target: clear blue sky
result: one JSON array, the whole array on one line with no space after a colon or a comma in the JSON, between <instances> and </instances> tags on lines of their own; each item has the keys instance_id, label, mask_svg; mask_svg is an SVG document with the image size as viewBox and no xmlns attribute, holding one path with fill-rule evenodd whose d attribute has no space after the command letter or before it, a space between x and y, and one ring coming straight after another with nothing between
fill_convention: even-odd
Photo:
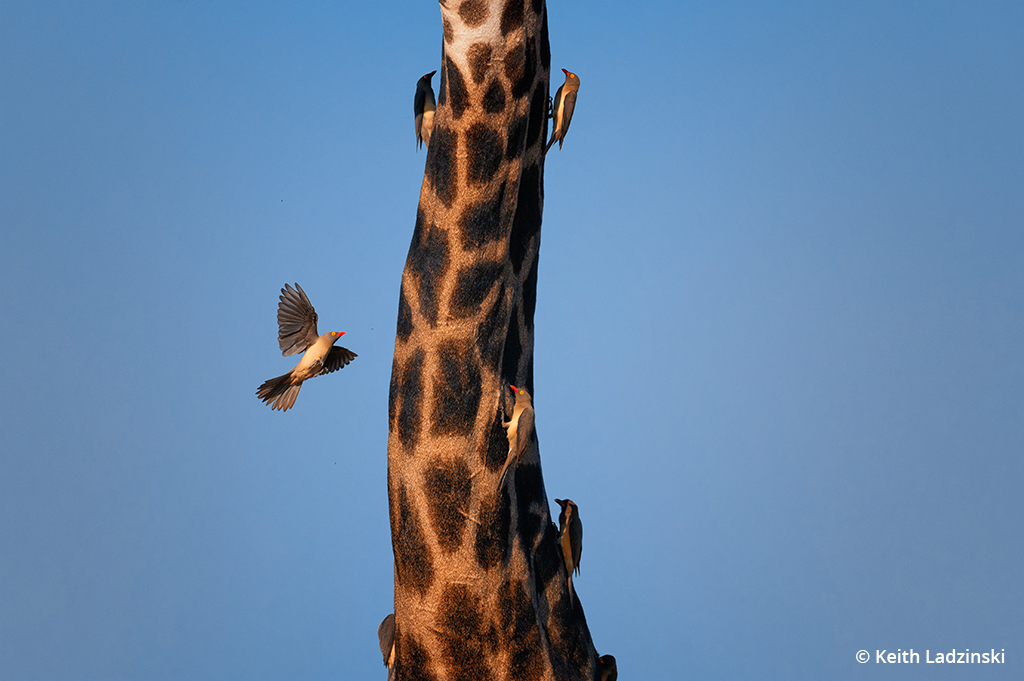
<instances>
[{"instance_id":1,"label":"clear blue sky","mask_svg":"<svg viewBox=\"0 0 1024 681\"><path fill-rule=\"evenodd\" d=\"M691 3L551 2L549 6L553 66L578 72L582 85L571 132L548 162L537 319L535 406L548 495L576 499L586 529L578 586L598 651L616 654L623 679L1024 679L1024 11L1022 2ZM0 666L3 680L383 679L375 628L392 606L392 564L385 484L388 391L400 276L412 231L425 155L415 150L411 107L415 81L440 63L440 17L435 3L36 2L0 2ZM359 358L342 372L307 383L293 411L273 413L253 396L260 382L293 366L277 350L275 313L279 288L297 280L309 292L325 330L341 330ZM935 669L923 652L1006 649L1002 666ZM855 662L858 649L919 650L922 662L890 670Z\"/></svg>"}]
</instances>

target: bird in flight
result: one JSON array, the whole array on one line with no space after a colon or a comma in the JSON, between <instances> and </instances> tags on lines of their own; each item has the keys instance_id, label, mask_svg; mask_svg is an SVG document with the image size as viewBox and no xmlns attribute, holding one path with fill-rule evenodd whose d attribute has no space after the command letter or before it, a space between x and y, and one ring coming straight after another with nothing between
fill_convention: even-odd
<instances>
[{"instance_id":1,"label":"bird in flight","mask_svg":"<svg viewBox=\"0 0 1024 681\"><path fill-rule=\"evenodd\" d=\"M351 351L335 344L345 332L329 332L319 336L317 329L317 315L303 289L296 283L294 288L287 284L282 288L278 307L279 345L283 355L287 356L304 353L298 364L289 372L281 376L266 380L257 391L255 395L274 409L284 411L292 408L304 380L339 370L351 362L358 355Z\"/></svg>"}]
</instances>

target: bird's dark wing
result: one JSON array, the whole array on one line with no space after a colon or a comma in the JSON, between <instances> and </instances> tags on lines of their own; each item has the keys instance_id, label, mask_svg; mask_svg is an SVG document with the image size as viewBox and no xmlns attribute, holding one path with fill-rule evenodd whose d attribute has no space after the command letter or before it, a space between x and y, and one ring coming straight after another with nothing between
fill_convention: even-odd
<instances>
[{"instance_id":1,"label":"bird's dark wing","mask_svg":"<svg viewBox=\"0 0 1024 681\"><path fill-rule=\"evenodd\" d=\"M570 91L565 94L562 112L559 143L561 149L561 143L570 125L577 97L577 91Z\"/></svg>"},{"instance_id":2,"label":"bird's dark wing","mask_svg":"<svg viewBox=\"0 0 1024 681\"><path fill-rule=\"evenodd\" d=\"M393 613L387 616L382 622L378 630L379 643L381 652L383 656L384 664L387 665L394 639L395 625L395 617Z\"/></svg>"},{"instance_id":3,"label":"bird's dark wing","mask_svg":"<svg viewBox=\"0 0 1024 681\"><path fill-rule=\"evenodd\" d=\"M414 116L421 116L424 112L427 93L427 88L423 87L420 82L418 82L414 98Z\"/></svg>"},{"instance_id":4,"label":"bird's dark wing","mask_svg":"<svg viewBox=\"0 0 1024 681\"><path fill-rule=\"evenodd\" d=\"M573 563L575 566L575 572L579 572L580 561L582 552L583 538L583 525L577 514L574 522L571 522L569 527L570 537L570 543L572 547L573 557Z\"/></svg>"},{"instance_id":5,"label":"bird's dark wing","mask_svg":"<svg viewBox=\"0 0 1024 681\"><path fill-rule=\"evenodd\" d=\"M357 357L357 354L341 346L334 346L328 352L321 370L316 376L327 374L338 370L349 364L353 359Z\"/></svg>"},{"instance_id":6,"label":"bird's dark wing","mask_svg":"<svg viewBox=\"0 0 1024 681\"><path fill-rule=\"evenodd\" d=\"M517 426L517 433L516 452L517 456L521 456L529 444L534 428L535 413L532 407L526 407L521 414Z\"/></svg>"},{"instance_id":7,"label":"bird's dark wing","mask_svg":"<svg viewBox=\"0 0 1024 681\"><path fill-rule=\"evenodd\" d=\"M288 283L282 290L278 311L279 337L279 346L284 356L294 355L304 351L320 337L317 330L317 315L307 296L300 286L296 283L294 290Z\"/></svg>"}]
</instances>

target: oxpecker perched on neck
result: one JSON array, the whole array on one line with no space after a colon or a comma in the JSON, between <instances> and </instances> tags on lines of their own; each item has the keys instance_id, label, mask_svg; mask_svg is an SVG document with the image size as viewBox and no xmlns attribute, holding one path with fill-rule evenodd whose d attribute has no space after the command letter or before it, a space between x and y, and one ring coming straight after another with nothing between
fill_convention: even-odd
<instances>
[{"instance_id":1,"label":"oxpecker perched on neck","mask_svg":"<svg viewBox=\"0 0 1024 681\"><path fill-rule=\"evenodd\" d=\"M579 573L579 567L582 551L583 529L577 506L572 500L554 499L561 507L559 518L559 542L568 576L568 584L571 599L572 591L572 576L574 572Z\"/></svg>"},{"instance_id":2,"label":"oxpecker perched on neck","mask_svg":"<svg viewBox=\"0 0 1024 681\"><path fill-rule=\"evenodd\" d=\"M565 69L561 69L566 76L564 84L558 88L552 106L551 116L553 120L552 136L545 149L545 154L557 139L561 150L563 140L571 122L578 91L580 86L580 81L577 75Z\"/></svg>"},{"instance_id":3,"label":"oxpecker perched on neck","mask_svg":"<svg viewBox=\"0 0 1024 681\"><path fill-rule=\"evenodd\" d=\"M417 83L414 101L415 129L418 150L424 143L428 148L433 126L436 104L434 92L431 85L431 79L436 70L421 77Z\"/></svg>"},{"instance_id":4,"label":"oxpecker perched on neck","mask_svg":"<svg viewBox=\"0 0 1024 681\"><path fill-rule=\"evenodd\" d=\"M535 415L530 394L524 389L510 385L511 390L516 393L516 398L511 419L501 424L506 430L509 447L507 458L498 482L499 490L509 466L514 459L518 465L519 458L530 442L533 433Z\"/></svg>"},{"instance_id":5,"label":"oxpecker perched on neck","mask_svg":"<svg viewBox=\"0 0 1024 681\"><path fill-rule=\"evenodd\" d=\"M385 617L378 629L378 633L380 649L383 657L384 665L388 667L388 679L391 681L394 677L395 645L394 646L395 632L395 615L392 613Z\"/></svg>"},{"instance_id":6,"label":"oxpecker perched on neck","mask_svg":"<svg viewBox=\"0 0 1024 681\"><path fill-rule=\"evenodd\" d=\"M350 363L358 355L343 347L332 347L345 332L329 332L319 336L317 329L317 315L303 289L296 283L294 290L288 283L281 291L278 313L279 335L279 345L284 357L304 352L297 366L289 373L265 381L257 391L256 395L273 409L285 411L292 407L303 383L307 379L336 371Z\"/></svg>"},{"instance_id":7,"label":"oxpecker perched on neck","mask_svg":"<svg viewBox=\"0 0 1024 681\"><path fill-rule=\"evenodd\" d=\"M599 681L617 681L617 667L615 657L611 655L604 655L599 657Z\"/></svg>"}]
</instances>

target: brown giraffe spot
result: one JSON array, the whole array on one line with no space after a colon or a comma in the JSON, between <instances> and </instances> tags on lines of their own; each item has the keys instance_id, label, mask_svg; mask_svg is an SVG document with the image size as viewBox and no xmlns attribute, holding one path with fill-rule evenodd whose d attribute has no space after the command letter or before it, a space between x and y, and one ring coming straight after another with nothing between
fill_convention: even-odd
<instances>
[{"instance_id":1,"label":"brown giraffe spot","mask_svg":"<svg viewBox=\"0 0 1024 681\"><path fill-rule=\"evenodd\" d=\"M445 43L451 43L454 37L454 32L450 22L446 19L443 19L443 38Z\"/></svg>"},{"instance_id":2,"label":"brown giraffe spot","mask_svg":"<svg viewBox=\"0 0 1024 681\"><path fill-rule=\"evenodd\" d=\"M446 587L441 595L437 608L436 632L440 643L449 678L468 681L487 681L493 677L487 663L487 659L480 635L484 628L481 599L473 595L465 585L453 584Z\"/></svg>"},{"instance_id":3,"label":"brown giraffe spot","mask_svg":"<svg viewBox=\"0 0 1024 681\"><path fill-rule=\"evenodd\" d=\"M458 120L469 106L469 96L462 73L451 59L446 57L445 60L445 71L447 83L448 102L452 111L453 119Z\"/></svg>"},{"instance_id":4,"label":"brown giraffe spot","mask_svg":"<svg viewBox=\"0 0 1024 681\"><path fill-rule=\"evenodd\" d=\"M491 65L492 46L484 42L477 42L470 46L467 52L467 57L473 82L480 85Z\"/></svg>"},{"instance_id":5,"label":"brown giraffe spot","mask_svg":"<svg viewBox=\"0 0 1024 681\"><path fill-rule=\"evenodd\" d=\"M499 404L497 414L493 420L486 439L481 445L479 452L481 461L490 471L494 472L500 469L506 461L509 448L507 437L507 432L502 425L505 416L504 411Z\"/></svg>"},{"instance_id":6,"label":"brown giraffe spot","mask_svg":"<svg viewBox=\"0 0 1024 681\"><path fill-rule=\"evenodd\" d=\"M400 291L396 336L399 342L403 343L409 339L413 329L412 312L403 287Z\"/></svg>"},{"instance_id":7,"label":"brown giraffe spot","mask_svg":"<svg viewBox=\"0 0 1024 681\"><path fill-rule=\"evenodd\" d=\"M518 79L510 77L512 85L512 96L517 99L526 96L534 85L534 81L537 73L537 68L536 59L533 58L536 48L536 40L533 38L528 38L524 46L516 50L524 50L523 58L524 62L523 68Z\"/></svg>"},{"instance_id":8,"label":"brown giraffe spot","mask_svg":"<svg viewBox=\"0 0 1024 681\"><path fill-rule=\"evenodd\" d=\"M410 681L436 681L437 677L433 672L431 656L425 646L421 645L415 637L403 635L396 631L396 651L398 655L395 671L395 677ZM407 664L402 664L403 660Z\"/></svg>"},{"instance_id":9,"label":"brown giraffe spot","mask_svg":"<svg viewBox=\"0 0 1024 681\"><path fill-rule=\"evenodd\" d=\"M541 590L546 590L551 580L557 577L565 579L564 562L558 543L557 527L549 520L542 528L543 536L533 552L533 564L535 579Z\"/></svg>"},{"instance_id":10,"label":"brown giraffe spot","mask_svg":"<svg viewBox=\"0 0 1024 681\"><path fill-rule=\"evenodd\" d=\"M527 137L527 146L533 146L539 140L544 143L547 130L547 113L548 97L546 84L541 84L536 89L531 99L529 117L529 127Z\"/></svg>"},{"instance_id":11,"label":"brown giraffe spot","mask_svg":"<svg viewBox=\"0 0 1024 681\"><path fill-rule=\"evenodd\" d=\"M495 298L495 303L479 322L477 328L477 348L480 354L482 364L489 366L493 366L497 363L499 355L504 347L504 337L501 333L505 327L505 313L507 309L506 291L505 281L501 281L499 290Z\"/></svg>"},{"instance_id":12,"label":"brown giraffe spot","mask_svg":"<svg viewBox=\"0 0 1024 681\"><path fill-rule=\"evenodd\" d=\"M513 84L520 81L526 69L526 55L523 43L519 43L513 46L508 46L504 59L506 78Z\"/></svg>"},{"instance_id":13,"label":"brown giraffe spot","mask_svg":"<svg viewBox=\"0 0 1024 681\"><path fill-rule=\"evenodd\" d=\"M511 123L507 132L505 155L505 160L510 161L521 157L525 150L524 143L526 136L528 121L528 117L524 115L519 117Z\"/></svg>"},{"instance_id":14,"label":"brown giraffe spot","mask_svg":"<svg viewBox=\"0 0 1024 681\"><path fill-rule=\"evenodd\" d=\"M461 547L464 529L466 525L471 490L470 471L465 461L460 458L434 464L426 471L424 488L428 504L428 509L440 548L444 553L451 553Z\"/></svg>"},{"instance_id":15,"label":"brown giraffe spot","mask_svg":"<svg viewBox=\"0 0 1024 681\"><path fill-rule=\"evenodd\" d=\"M500 167L503 154L503 149L500 137L497 131L480 123L474 123L466 132L466 146L473 152L469 159L469 164L467 172L469 182L477 184L487 184L493 180Z\"/></svg>"},{"instance_id":16,"label":"brown giraffe spot","mask_svg":"<svg viewBox=\"0 0 1024 681\"><path fill-rule=\"evenodd\" d=\"M418 295L419 313L432 326L436 327L441 295L441 288L450 265L448 238L443 230L433 225L420 233L421 237L418 244L413 242L407 261L407 269L418 282Z\"/></svg>"},{"instance_id":17,"label":"brown giraffe spot","mask_svg":"<svg viewBox=\"0 0 1024 681\"><path fill-rule=\"evenodd\" d=\"M543 673L543 662L539 651L545 646L539 635L536 610L522 580L515 580L502 585L498 590L499 640L499 648L507 651L508 657L506 662L510 677L517 679L540 678Z\"/></svg>"},{"instance_id":18,"label":"brown giraffe spot","mask_svg":"<svg viewBox=\"0 0 1024 681\"><path fill-rule=\"evenodd\" d=\"M532 334L534 327L534 322L537 294L537 263L535 259L529 273L523 283L523 303L524 317L527 333Z\"/></svg>"},{"instance_id":19,"label":"brown giraffe spot","mask_svg":"<svg viewBox=\"0 0 1024 681\"><path fill-rule=\"evenodd\" d=\"M435 193L445 206L450 208L456 199L458 191L457 172L457 153L458 135L450 129L435 123L430 142L430 152L427 157L425 174Z\"/></svg>"},{"instance_id":20,"label":"brown giraffe spot","mask_svg":"<svg viewBox=\"0 0 1024 681\"><path fill-rule=\"evenodd\" d=\"M399 393L399 365L397 359L393 359L393 363L389 391L389 403L388 407L389 417L389 431L395 428L395 418L397 414L397 404Z\"/></svg>"},{"instance_id":21,"label":"brown giraffe spot","mask_svg":"<svg viewBox=\"0 0 1024 681\"><path fill-rule=\"evenodd\" d=\"M481 499L479 513L479 523L475 525L476 533L474 546L477 563L482 569L490 569L508 563L511 546L510 530L511 526L511 513L509 496L505 491L507 486L494 495L484 495ZM507 455L507 440L505 440L505 452Z\"/></svg>"},{"instance_id":22,"label":"brown giraffe spot","mask_svg":"<svg viewBox=\"0 0 1024 681\"><path fill-rule=\"evenodd\" d=\"M459 7L458 12L460 17L468 27L475 28L484 23L489 15L489 10L487 4L482 0L465 0Z\"/></svg>"},{"instance_id":23,"label":"brown giraffe spot","mask_svg":"<svg viewBox=\"0 0 1024 681\"><path fill-rule=\"evenodd\" d=\"M514 384L518 380L518 363L522 350L522 346L519 331L519 323L518 319L519 313L517 304L511 311L503 352L501 376L503 381L508 384Z\"/></svg>"},{"instance_id":24,"label":"brown giraffe spot","mask_svg":"<svg viewBox=\"0 0 1024 681\"><path fill-rule=\"evenodd\" d=\"M496 78L488 88L483 97L483 106L485 111L490 114L495 114L502 113L505 108L506 99L504 87Z\"/></svg>"},{"instance_id":25,"label":"brown giraffe spot","mask_svg":"<svg viewBox=\"0 0 1024 681\"><path fill-rule=\"evenodd\" d=\"M502 12L500 29L503 36L507 36L512 31L522 26L524 18L524 0L508 0Z\"/></svg>"},{"instance_id":26,"label":"brown giraffe spot","mask_svg":"<svg viewBox=\"0 0 1024 681\"><path fill-rule=\"evenodd\" d=\"M475 422L481 396L481 378L479 361L469 341L445 341L438 345L438 370L434 380L433 390L432 435L467 435L471 433Z\"/></svg>"},{"instance_id":27,"label":"brown giraffe spot","mask_svg":"<svg viewBox=\"0 0 1024 681\"><path fill-rule=\"evenodd\" d=\"M534 502L541 502L544 498L544 490L540 467L535 464L522 462L516 468L516 485L519 521L519 536L523 545L527 547L533 547L538 540L543 529L543 522L547 516L530 509ZM536 432L533 439L536 441Z\"/></svg>"},{"instance_id":28,"label":"brown giraffe spot","mask_svg":"<svg viewBox=\"0 0 1024 681\"><path fill-rule=\"evenodd\" d=\"M540 35L541 47L541 55L540 53L542 67L544 71L550 71L551 61L548 27L548 16L545 9L542 19L542 23ZM539 5L542 0L534 0L534 8L535 12L539 12ZM547 90L547 83L544 83L545 92Z\"/></svg>"},{"instance_id":29,"label":"brown giraffe spot","mask_svg":"<svg viewBox=\"0 0 1024 681\"><path fill-rule=\"evenodd\" d=\"M540 183L540 173L538 164L532 164L523 170L520 181L516 213L513 219L511 234L509 240L509 256L516 276L520 274L531 243L539 234L541 223L541 208L538 202L539 196L537 189Z\"/></svg>"},{"instance_id":30,"label":"brown giraffe spot","mask_svg":"<svg viewBox=\"0 0 1024 681\"><path fill-rule=\"evenodd\" d=\"M556 678L561 678L569 673L578 674L580 670L597 662L592 660L587 645L586 622L582 607L577 600L575 608L572 602L575 598L564 597L566 590L562 590L563 597L551 604L551 612L548 624L548 634L552 644L549 649L551 653L550 659Z\"/></svg>"},{"instance_id":31,"label":"brown giraffe spot","mask_svg":"<svg viewBox=\"0 0 1024 681\"><path fill-rule=\"evenodd\" d=\"M401 395L401 402L398 413L397 430L398 436L407 454L411 455L418 440L423 400L422 372L426 353L421 349L417 349L407 361L404 370L400 372L402 377L400 382L395 388L395 392Z\"/></svg>"},{"instance_id":32,"label":"brown giraffe spot","mask_svg":"<svg viewBox=\"0 0 1024 681\"><path fill-rule=\"evenodd\" d=\"M451 309L453 316L464 317L477 314L482 304L490 291L501 278L504 268L504 263L491 261L478 263L464 269L459 273L451 299Z\"/></svg>"},{"instance_id":33,"label":"brown giraffe spot","mask_svg":"<svg viewBox=\"0 0 1024 681\"><path fill-rule=\"evenodd\" d=\"M434 578L433 558L417 515L410 503L404 486L399 486L400 491L398 497L397 508L392 511L393 545L395 560L396 581L403 588L417 591L422 596L426 596Z\"/></svg>"},{"instance_id":34,"label":"brown giraffe spot","mask_svg":"<svg viewBox=\"0 0 1024 681\"><path fill-rule=\"evenodd\" d=\"M479 248L501 236L500 231L502 214L501 210L504 204L506 183L503 182L493 197L468 206L464 209L459 222L462 237L461 241L463 249L469 250Z\"/></svg>"}]
</instances>

